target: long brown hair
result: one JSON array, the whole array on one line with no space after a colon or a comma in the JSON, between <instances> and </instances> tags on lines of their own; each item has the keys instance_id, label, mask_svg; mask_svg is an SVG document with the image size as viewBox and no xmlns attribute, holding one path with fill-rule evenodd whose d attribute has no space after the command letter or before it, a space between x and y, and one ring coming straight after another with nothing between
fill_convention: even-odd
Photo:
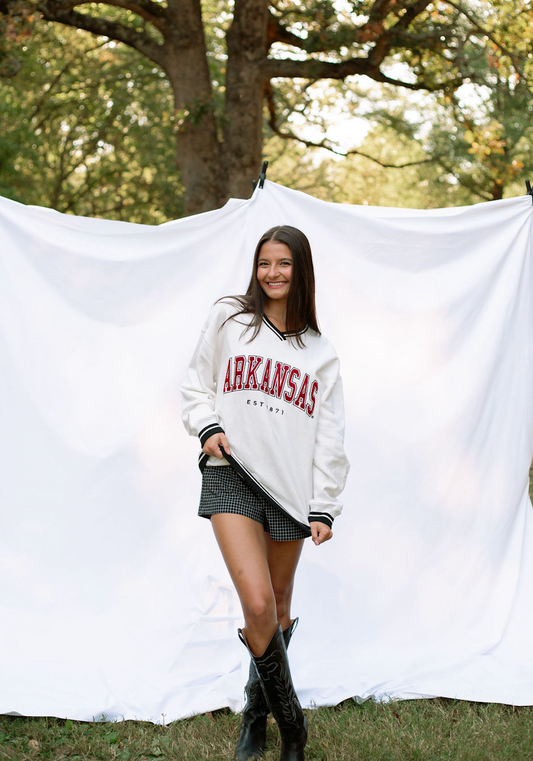
<instances>
[{"instance_id":1,"label":"long brown hair","mask_svg":"<svg viewBox=\"0 0 533 761\"><path fill-rule=\"evenodd\" d=\"M253 333L249 341L253 340L258 334L261 327L267 296L261 287L257 278L258 260L263 244L270 241L282 243L288 246L292 255L292 273L287 301L286 318L286 336L302 349L305 345L302 336L309 327L320 335L316 314L314 270L310 245L304 233L295 227L284 225L272 227L262 235L255 250L250 281L245 295L228 297L237 303L238 310L232 317L252 313L252 319L244 332L253 329Z\"/></svg>"}]
</instances>

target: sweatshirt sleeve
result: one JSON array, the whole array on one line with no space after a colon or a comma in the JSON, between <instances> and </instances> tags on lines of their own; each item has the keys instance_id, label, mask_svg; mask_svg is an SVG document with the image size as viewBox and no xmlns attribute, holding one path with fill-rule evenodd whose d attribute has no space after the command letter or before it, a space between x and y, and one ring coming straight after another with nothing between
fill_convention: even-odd
<instances>
[{"instance_id":1,"label":"sweatshirt sleeve","mask_svg":"<svg viewBox=\"0 0 533 761\"><path fill-rule=\"evenodd\" d=\"M202 447L207 439L215 433L224 432L219 419L215 411L216 387L218 372L218 363L216 345L220 326L225 318L216 304L211 312L205 325L187 371L186 377L181 387L182 415L183 424L190 435L198 436Z\"/></svg>"},{"instance_id":2,"label":"sweatshirt sleeve","mask_svg":"<svg viewBox=\"0 0 533 761\"><path fill-rule=\"evenodd\" d=\"M310 503L309 522L316 521L322 522L331 527L335 517L340 514L342 507L336 499L344 488L350 467L344 451L344 410L342 386L342 379L338 375L336 379L324 392L319 410L319 415L313 461L313 497Z\"/></svg>"}]
</instances>

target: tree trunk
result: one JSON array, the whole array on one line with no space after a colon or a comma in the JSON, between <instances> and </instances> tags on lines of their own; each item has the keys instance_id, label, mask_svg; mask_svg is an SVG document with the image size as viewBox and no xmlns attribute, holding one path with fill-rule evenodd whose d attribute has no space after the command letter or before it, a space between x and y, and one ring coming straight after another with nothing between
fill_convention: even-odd
<instances>
[{"instance_id":1,"label":"tree trunk","mask_svg":"<svg viewBox=\"0 0 533 761\"><path fill-rule=\"evenodd\" d=\"M233 21L227 35L228 59L226 77L225 115L222 144L218 139L200 7L198 0L174 0L171 9L177 14L166 39L165 68L173 88L177 116L176 139L177 152L176 161L185 189L185 211L188 215L221 207L230 197L249 198L253 189L252 181L258 176L262 157L263 102L266 79L264 64L267 52L268 0L236 0Z\"/></svg>"},{"instance_id":2,"label":"tree trunk","mask_svg":"<svg viewBox=\"0 0 533 761\"><path fill-rule=\"evenodd\" d=\"M175 0L171 7L179 17L170 25L172 30L166 39L165 68L173 88L177 115L176 144L177 148L176 161L185 189L185 211L188 215L221 207L230 197L249 198L252 191L252 181L258 176L262 157L263 102L266 79L264 64L267 52L268 0L236 0L233 21L227 35L228 54L223 141L218 140L203 30L199 3L194 0Z\"/></svg>"},{"instance_id":3,"label":"tree trunk","mask_svg":"<svg viewBox=\"0 0 533 761\"><path fill-rule=\"evenodd\" d=\"M268 19L268 0L236 0L233 21L227 35L228 60L226 78L225 114L223 153L223 163L227 184L227 197L249 198L252 191L252 182L259 174L262 155L263 105L265 88L267 79L264 68L268 47L267 35Z\"/></svg>"},{"instance_id":4,"label":"tree trunk","mask_svg":"<svg viewBox=\"0 0 533 761\"><path fill-rule=\"evenodd\" d=\"M217 208L223 205L227 199L224 174L221 170L221 152L217 132L200 5L196 0L173 0L169 5L171 21L166 37L164 66L173 89L176 111L176 161L185 189L185 213L189 215Z\"/></svg>"}]
</instances>

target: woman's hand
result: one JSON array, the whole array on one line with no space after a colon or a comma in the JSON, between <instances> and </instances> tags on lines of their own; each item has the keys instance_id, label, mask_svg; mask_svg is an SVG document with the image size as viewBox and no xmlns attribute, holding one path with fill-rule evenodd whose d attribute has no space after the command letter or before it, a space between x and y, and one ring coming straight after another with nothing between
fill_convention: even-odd
<instances>
[{"instance_id":1,"label":"woman's hand","mask_svg":"<svg viewBox=\"0 0 533 761\"><path fill-rule=\"evenodd\" d=\"M223 460L223 455L220 449L221 445L227 454L231 454L230 448L225 434L221 433L214 434L206 440L202 449L203 452Z\"/></svg>"},{"instance_id":2,"label":"woman's hand","mask_svg":"<svg viewBox=\"0 0 533 761\"><path fill-rule=\"evenodd\" d=\"M314 521L310 523L312 535L312 539L313 543L317 546L326 541L332 538L333 534L332 530L323 522Z\"/></svg>"}]
</instances>

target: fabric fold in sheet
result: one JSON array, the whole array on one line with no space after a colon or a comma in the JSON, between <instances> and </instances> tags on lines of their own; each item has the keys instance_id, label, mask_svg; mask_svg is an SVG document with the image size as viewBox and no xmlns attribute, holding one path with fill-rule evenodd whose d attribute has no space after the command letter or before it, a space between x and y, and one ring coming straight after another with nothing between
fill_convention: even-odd
<instances>
[{"instance_id":1,"label":"fabric fold in sheet","mask_svg":"<svg viewBox=\"0 0 533 761\"><path fill-rule=\"evenodd\" d=\"M0 618L0 712L90 719L99 717L169 721L226 706L239 710L249 664L236 636L241 610L207 522L195 517L199 494L198 445L181 427L178 390L211 304L222 295L244 292L256 241L273 224L292 224L308 234L315 257L319 322L341 357L347 424L347 453L352 466L333 540L318 548L307 541L297 577L293 609L301 622L290 653L296 687L305 706L334 704L344 699L442 697L533 705L533 517L528 492L528 473L533 451L533 337L532 206L530 196L458 208L427 211L335 205L268 182L248 201L231 200L224 208L157 227L75 217L0 199Z\"/></svg>"}]
</instances>

